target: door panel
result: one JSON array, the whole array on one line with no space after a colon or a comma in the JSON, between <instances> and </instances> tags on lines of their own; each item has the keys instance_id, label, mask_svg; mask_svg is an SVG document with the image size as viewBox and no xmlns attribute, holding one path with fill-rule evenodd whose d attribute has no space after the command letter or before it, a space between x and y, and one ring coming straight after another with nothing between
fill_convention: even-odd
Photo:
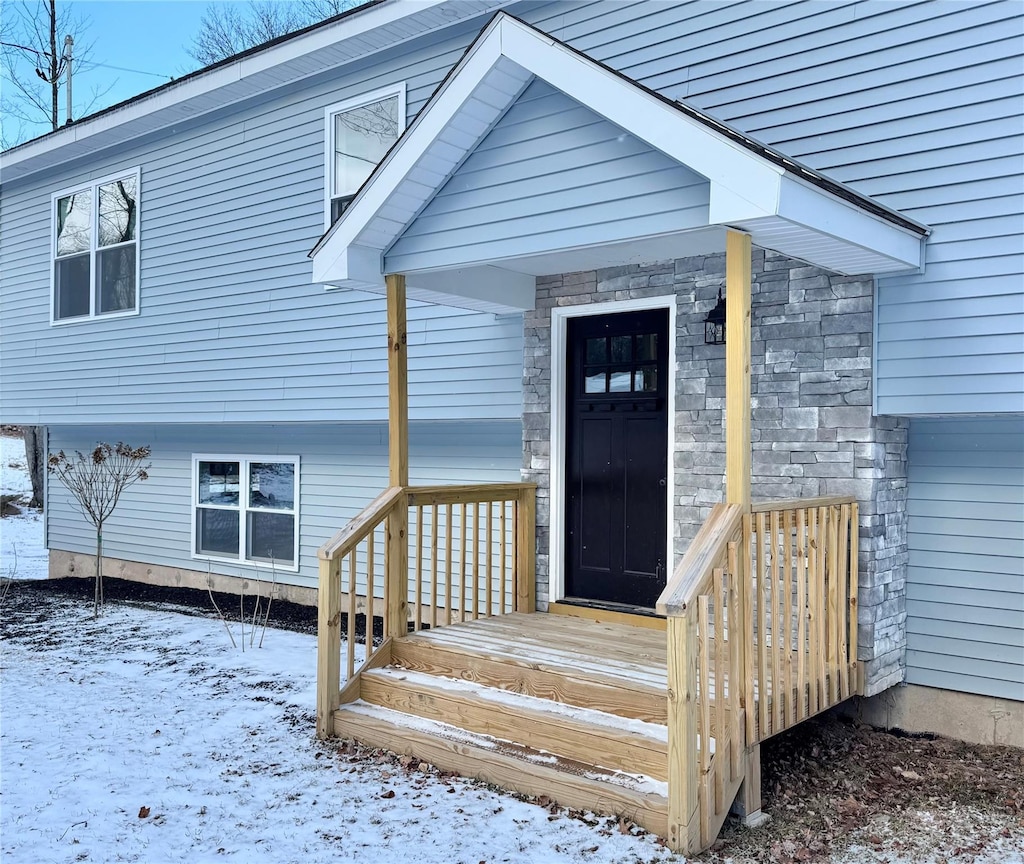
<instances>
[{"instance_id":1,"label":"door panel","mask_svg":"<svg viewBox=\"0 0 1024 864\"><path fill-rule=\"evenodd\" d=\"M572 319L568 324L567 411L566 589L568 597L651 607L664 586L666 577L667 463L668 310L649 311Z\"/></svg>"}]
</instances>

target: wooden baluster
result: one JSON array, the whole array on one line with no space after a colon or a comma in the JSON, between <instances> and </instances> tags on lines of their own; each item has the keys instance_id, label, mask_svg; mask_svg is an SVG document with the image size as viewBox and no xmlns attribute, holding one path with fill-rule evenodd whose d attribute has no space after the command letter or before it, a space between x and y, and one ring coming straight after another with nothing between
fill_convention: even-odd
<instances>
[{"instance_id":1,"label":"wooden baluster","mask_svg":"<svg viewBox=\"0 0 1024 864\"><path fill-rule=\"evenodd\" d=\"M725 574L722 567L713 569L714 627L715 664L714 681L716 753L724 758L729 738L726 721L726 691L725 664L728 647L725 637ZM715 812L722 806L724 773L721 758L715 778Z\"/></svg>"},{"instance_id":2,"label":"wooden baluster","mask_svg":"<svg viewBox=\"0 0 1024 864\"><path fill-rule=\"evenodd\" d=\"M848 504L841 505L838 529L837 557L838 573L836 620L833 626L837 635L837 667L839 681L838 700L844 700L850 696L847 633L847 624L845 617L847 610L848 586L847 573L848 564L849 522L850 509Z\"/></svg>"},{"instance_id":3,"label":"wooden baluster","mask_svg":"<svg viewBox=\"0 0 1024 864\"><path fill-rule=\"evenodd\" d=\"M486 576L485 591L485 615L490 616L494 615L493 606L493 538L493 501L488 500L486 504L485 543Z\"/></svg>"},{"instance_id":4,"label":"wooden baluster","mask_svg":"<svg viewBox=\"0 0 1024 864\"><path fill-rule=\"evenodd\" d=\"M480 506L479 501L473 504L473 542L472 547L473 563L472 568L473 572L472 595L473 612L472 619L478 621L479 615L479 560Z\"/></svg>"},{"instance_id":5,"label":"wooden baluster","mask_svg":"<svg viewBox=\"0 0 1024 864\"><path fill-rule=\"evenodd\" d=\"M453 532L452 522L453 518L453 507L451 503L446 505L445 520L445 625L451 624L453 619L452 600L453 578L452 558Z\"/></svg>"},{"instance_id":6,"label":"wooden baluster","mask_svg":"<svg viewBox=\"0 0 1024 864\"><path fill-rule=\"evenodd\" d=\"M356 549L354 547L348 556L349 566L349 581L347 647L348 654L347 659L347 673L346 680L351 680L354 673L355 649L356 639L357 589L356 560L357 556Z\"/></svg>"},{"instance_id":7,"label":"wooden baluster","mask_svg":"<svg viewBox=\"0 0 1024 864\"><path fill-rule=\"evenodd\" d=\"M740 593L737 586L742 586L742 572L737 544L734 540L728 544L728 600L727 605L728 619L727 640L729 655L728 686L730 716L729 737L731 743L730 756L730 779L738 778L743 754L741 745L739 720L741 708L740 690L742 686L742 648L745 632L742 621Z\"/></svg>"},{"instance_id":8,"label":"wooden baluster","mask_svg":"<svg viewBox=\"0 0 1024 864\"><path fill-rule=\"evenodd\" d=\"M709 686L709 611L708 596L700 595L697 599L697 629L698 651L698 681L697 694L699 713L698 730L700 738L700 772L703 783L708 771L711 758L711 741L710 704L711 692Z\"/></svg>"},{"instance_id":9,"label":"wooden baluster","mask_svg":"<svg viewBox=\"0 0 1024 864\"><path fill-rule=\"evenodd\" d=\"M530 614L536 610L536 590L535 567L536 563L535 540L535 523L536 505L535 490L531 488L521 490L516 504L515 529L515 607L517 611Z\"/></svg>"},{"instance_id":10,"label":"wooden baluster","mask_svg":"<svg viewBox=\"0 0 1024 864\"><path fill-rule=\"evenodd\" d=\"M746 724L746 742L751 745L757 740L755 682L756 655L755 650L755 576L758 565L756 550L756 535L754 531L754 521L750 513L746 513L743 518L743 532L742 539L743 559L746 564L740 581L743 624L741 673L744 689Z\"/></svg>"},{"instance_id":11,"label":"wooden baluster","mask_svg":"<svg viewBox=\"0 0 1024 864\"><path fill-rule=\"evenodd\" d=\"M829 539L830 529L830 508L822 506L818 508L818 532L819 546L818 565L819 571L818 578L821 594L821 607L818 620L819 653L818 658L818 676L820 684L820 710L826 709L831 703L828 676L828 655L829 651L827 626L829 610L828 558L831 553Z\"/></svg>"},{"instance_id":12,"label":"wooden baluster","mask_svg":"<svg viewBox=\"0 0 1024 864\"><path fill-rule=\"evenodd\" d=\"M435 629L437 625L438 587L438 506L435 502L432 507L431 518L431 553L430 614L431 628Z\"/></svg>"},{"instance_id":13,"label":"wooden baluster","mask_svg":"<svg viewBox=\"0 0 1024 864\"><path fill-rule=\"evenodd\" d=\"M757 638L758 666L758 685L757 708L759 727L759 741L771 734L770 690L768 671L768 652L767 639L769 615L765 595L765 583L766 555L768 543L765 514L760 512L756 516L757 526L756 547L757 551L756 590L758 631Z\"/></svg>"},{"instance_id":14,"label":"wooden baluster","mask_svg":"<svg viewBox=\"0 0 1024 864\"><path fill-rule=\"evenodd\" d=\"M852 502L850 509L850 517L849 582L849 661L852 675L856 675L856 680L851 683L851 690L857 693L861 693L861 683L858 669L856 665L858 660L858 626L859 528L859 506L857 502Z\"/></svg>"},{"instance_id":15,"label":"wooden baluster","mask_svg":"<svg viewBox=\"0 0 1024 864\"><path fill-rule=\"evenodd\" d=\"M786 698L785 683L782 678L782 654L786 641L783 629L781 609L783 601L780 597L780 567L779 540L781 532L780 523L780 512L772 509L770 517L771 561L771 617L772 719L773 733L783 730L783 705Z\"/></svg>"},{"instance_id":16,"label":"wooden baluster","mask_svg":"<svg viewBox=\"0 0 1024 864\"><path fill-rule=\"evenodd\" d=\"M506 611L511 611L506 601L507 575L507 541L506 534L507 530L506 515L509 505L509 501L501 501L499 515L499 536L500 540L499 547L500 566L499 583L499 614L506 614Z\"/></svg>"},{"instance_id":17,"label":"wooden baluster","mask_svg":"<svg viewBox=\"0 0 1024 864\"><path fill-rule=\"evenodd\" d=\"M819 566L818 509L809 507L807 511L808 575L808 671L809 686L808 703L808 715L816 714L820 709L818 672L819 666L819 645L818 636L820 609L820 589L818 580Z\"/></svg>"},{"instance_id":18,"label":"wooden baluster","mask_svg":"<svg viewBox=\"0 0 1024 864\"><path fill-rule=\"evenodd\" d=\"M796 719L801 722L807 715L807 692L806 669L807 641L807 594L806 590L807 580L807 549L805 536L806 528L805 509L801 508L796 511L796 568L797 590L797 644Z\"/></svg>"},{"instance_id":19,"label":"wooden baluster","mask_svg":"<svg viewBox=\"0 0 1024 864\"><path fill-rule=\"evenodd\" d=\"M467 588L466 584L467 574L466 562L467 548L467 506L464 502L461 507L460 542L460 621L466 621Z\"/></svg>"},{"instance_id":20,"label":"wooden baluster","mask_svg":"<svg viewBox=\"0 0 1024 864\"><path fill-rule=\"evenodd\" d=\"M422 576L423 554L423 505L416 505L416 551L415 576L414 631L419 631L422 626Z\"/></svg>"},{"instance_id":21,"label":"wooden baluster","mask_svg":"<svg viewBox=\"0 0 1024 864\"><path fill-rule=\"evenodd\" d=\"M784 641L780 648L785 652L783 656L783 678L785 698L783 702L784 728L788 728L795 723L795 708L793 704L793 606L794 601L793 582L793 557L792 510L786 510L782 515L782 532L783 554L781 594L784 606L783 624Z\"/></svg>"},{"instance_id":22,"label":"wooden baluster","mask_svg":"<svg viewBox=\"0 0 1024 864\"><path fill-rule=\"evenodd\" d=\"M375 536L376 527L367 534L366 572L366 606L364 643L365 641L365 659L368 659L373 652L373 646L372 642L373 632L374 584L375 579L374 566Z\"/></svg>"}]
</instances>

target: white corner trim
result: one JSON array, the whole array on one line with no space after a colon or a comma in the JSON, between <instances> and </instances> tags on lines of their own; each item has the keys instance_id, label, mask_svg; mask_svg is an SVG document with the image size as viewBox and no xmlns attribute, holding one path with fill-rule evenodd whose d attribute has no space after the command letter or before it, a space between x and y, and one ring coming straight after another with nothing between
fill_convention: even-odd
<instances>
[{"instance_id":1,"label":"white corner trim","mask_svg":"<svg viewBox=\"0 0 1024 864\"><path fill-rule=\"evenodd\" d=\"M675 293L665 295L628 300L598 302L552 309L550 326L551 338L551 381L549 462L550 500L549 514L548 603L558 602L565 597L565 505L566 483L565 470L566 448L566 373L567 325L569 319L588 316L607 315L656 309L667 309L669 313L668 382L667 421L668 425L666 566L668 574L674 571L674 530L675 476L674 465L676 382L676 331L677 319Z\"/></svg>"}]
</instances>

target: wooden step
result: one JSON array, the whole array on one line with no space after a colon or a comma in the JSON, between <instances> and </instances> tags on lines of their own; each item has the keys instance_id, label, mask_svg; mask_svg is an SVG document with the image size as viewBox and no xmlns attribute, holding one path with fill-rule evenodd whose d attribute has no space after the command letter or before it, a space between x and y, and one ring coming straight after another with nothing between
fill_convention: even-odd
<instances>
[{"instance_id":1,"label":"wooden step","mask_svg":"<svg viewBox=\"0 0 1024 864\"><path fill-rule=\"evenodd\" d=\"M395 667L365 671L361 678L360 694L363 701L421 717L444 722L460 728L613 770L637 772L667 782L667 730L665 726L474 683Z\"/></svg>"},{"instance_id":2,"label":"wooden step","mask_svg":"<svg viewBox=\"0 0 1024 864\"><path fill-rule=\"evenodd\" d=\"M343 706L334 713L335 734L344 738L353 738L367 745L417 757L442 769L527 795L548 797L567 807L627 818L663 838L667 832L667 784L643 776L605 770L574 760L554 756L539 750L461 729L448 724L406 714L359 700Z\"/></svg>"},{"instance_id":3,"label":"wooden step","mask_svg":"<svg viewBox=\"0 0 1024 864\"><path fill-rule=\"evenodd\" d=\"M667 722L667 685L610 673L606 670L582 668L572 655L552 649L544 656L517 651L515 646L466 640L456 626L397 640L393 643L392 662L411 670L474 682L501 689L662 725Z\"/></svg>"}]
</instances>

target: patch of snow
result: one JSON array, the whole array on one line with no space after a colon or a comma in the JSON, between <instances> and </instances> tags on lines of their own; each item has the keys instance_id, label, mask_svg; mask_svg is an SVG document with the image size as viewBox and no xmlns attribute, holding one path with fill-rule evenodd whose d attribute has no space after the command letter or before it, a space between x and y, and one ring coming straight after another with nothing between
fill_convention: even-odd
<instances>
[{"instance_id":1,"label":"patch of snow","mask_svg":"<svg viewBox=\"0 0 1024 864\"><path fill-rule=\"evenodd\" d=\"M43 544L43 519L40 511L24 507L20 514L0 518L0 577L20 579L48 579L48 556ZM28 475L23 438L0 436L0 465L2 469L0 476L0 490L5 494L20 495L26 502L31 496L31 483Z\"/></svg>"}]
</instances>

